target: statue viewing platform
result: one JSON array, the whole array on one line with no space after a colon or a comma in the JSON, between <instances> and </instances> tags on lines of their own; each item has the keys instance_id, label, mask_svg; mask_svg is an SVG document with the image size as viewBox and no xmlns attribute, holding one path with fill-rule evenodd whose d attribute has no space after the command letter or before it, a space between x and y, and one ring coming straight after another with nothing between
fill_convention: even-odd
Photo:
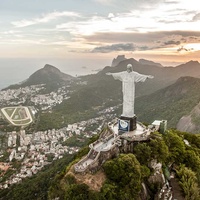
<instances>
[{"instance_id":1,"label":"statue viewing platform","mask_svg":"<svg viewBox=\"0 0 200 200\"><path fill-rule=\"evenodd\" d=\"M124 134L120 135L120 138L123 138L127 140L128 141L136 142L137 141L146 141L150 139L150 134L152 131L142 124L143 123L137 122L136 125L137 128L135 130L123 133Z\"/></svg>"},{"instance_id":2,"label":"statue viewing platform","mask_svg":"<svg viewBox=\"0 0 200 200\"><path fill-rule=\"evenodd\" d=\"M126 132L120 132L118 129L118 123L116 120L114 123L110 123L105 127L103 128L101 133L99 139L93 143L89 145L90 149L89 153L82 159L77 163L74 166L74 168L75 172L84 173L88 171L93 172L97 171L105 161L109 159L114 156L116 156L120 153L119 147L123 145L122 140L124 141L125 140L131 142L135 142L146 141L150 139L150 134L152 131L141 123L137 121L137 127L134 131Z\"/></svg>"},{"instance_id":3,"label":"statue viewing platform","mask_svg":"<svg viewBox=\"0 0 200 200\"><path fill-rule=\"evenodd\" d=\"M107 125L102 131L98 140L93 143L89 145L90 149L89 153L82 159L77 163L75 164L74 168L75 172L83 172L90 171L92 172L97 170L101 164L111 156L113 156L113 152L115 155L117 144L117 142L116 144L118 138L114 136L116 135L114 133Z\"/></svg>"}]
</instances>

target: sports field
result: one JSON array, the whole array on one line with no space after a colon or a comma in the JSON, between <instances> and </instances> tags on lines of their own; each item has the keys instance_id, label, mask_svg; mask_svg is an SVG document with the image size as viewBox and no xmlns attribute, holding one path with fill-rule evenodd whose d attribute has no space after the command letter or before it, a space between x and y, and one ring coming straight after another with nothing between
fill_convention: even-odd
<instances>
[{"instance_id":1,"label":"sports field","mask_svg":"<svg viewBox=\"0 0 200 200\"><path fill-rule=\"evenodd\" d=\"M18 106L14 107L9 107L1 108L1 112L4 118L12 124L12 125L17 126L26 126L33 122L33 120L32 116L30 112L31 112L29 108L25 106Z\"/></svg>"}]
</instances>

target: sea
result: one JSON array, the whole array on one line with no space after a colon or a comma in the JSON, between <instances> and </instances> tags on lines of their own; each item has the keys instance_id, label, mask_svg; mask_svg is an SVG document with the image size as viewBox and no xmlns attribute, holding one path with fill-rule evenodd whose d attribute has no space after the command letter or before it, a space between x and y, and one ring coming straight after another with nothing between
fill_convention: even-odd
<instances>
[{"instance_id":1,"label":"sea","mask_svg":"<svg viewBox=\"0 0 200 200\"><path fill-rule=\"evenodd\" d=\"M36 71L42 68L47 64L53 65L53 66L57 68L62 72L71 75L75 77L91 74L94 74L101 70L106 66L106 62L98 62L94 64L90 62L89 64L80 63L75 61L70 61L62 59L63 60L43 59L0 59L0 90L10 85L19 83L29 78L29 76L33 74Z\"/></svg>"}]
</instances>

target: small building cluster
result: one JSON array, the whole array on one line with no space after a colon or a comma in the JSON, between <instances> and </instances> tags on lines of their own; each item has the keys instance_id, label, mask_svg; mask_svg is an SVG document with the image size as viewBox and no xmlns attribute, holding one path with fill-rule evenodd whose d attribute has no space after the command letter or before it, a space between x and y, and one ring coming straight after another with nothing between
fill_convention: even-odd
<instances>
[{"instance_id":1,"label":"small building cluster","mask_svg":"<svg viewBox=\"0 0 200 200\"><path fill-rule=\"evenodd\" d=\"M4 168L2 167L3 172L2 175L9 169L14 170L12 166L13 162L17 161L21 163L21 165L17 173L15 173L9 178L4 182L0 184L0 189L6 188L11 185L19 182L26 177L29 177L41 170L44 166L50 164L54 160L62 158L65 154L72 154L78 151L80 148L75 146L71 147L65 145L65 141L66 141L74 135L78 136L80 135L85 138L89 138L98 133L95 131L86 131L87 127L94 124L101 124L103 119L100 117L95 118L86 121L82 121L78 123L70 124L66 127L56 130L55 129L44 131L39 131L32 134L26 134L25 130L21 130L19 133L15 131L7 133L8 135L8 139L7 144L8 148L7 150L9 154L8 162L2 162L0 165L0 170L3 165L10 167Z\"/></svg>"},{"instance_id":2,"label":"small building cluster","mask_svg":"<svg viewBox=\"0 0 200 200\"><path fill-rule=\"evenodd\" d=\"M4 106L19 105L23 104L27 101L31 101L29 103L34 105L36 106L40 106L42 110L46 110L53 107L54 106L61 103L64 100L70 98L70 85L68 86L63 86L57 90L57 91L45 94L41 94L42 91L46 89L44 84L39 84L41 85L32 85L17 89L12 89L4 90L0 91L0 106Z\"/></svg>"}]
</instances>

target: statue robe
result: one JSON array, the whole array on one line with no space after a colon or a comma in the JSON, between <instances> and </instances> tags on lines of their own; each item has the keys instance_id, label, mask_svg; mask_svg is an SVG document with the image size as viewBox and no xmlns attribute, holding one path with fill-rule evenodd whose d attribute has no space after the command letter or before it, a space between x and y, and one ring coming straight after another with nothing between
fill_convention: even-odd
<instances>
[{"instance_id":1,"label":"statue robe","mask_svg":"<svg viewBox=\"0 0 200 200\"><path fill-rule=\"evenodd\" d=\"M135 116L134 111L135 90L135 82L143 82L150 76L141 74L133 71L129 73L130 72L124 71L126 72L112 73L111 74L114 78L114 79L122 81L123 102L123 109L122 116L127 117L131 117Z\"/></svg>"}]
</instances>

